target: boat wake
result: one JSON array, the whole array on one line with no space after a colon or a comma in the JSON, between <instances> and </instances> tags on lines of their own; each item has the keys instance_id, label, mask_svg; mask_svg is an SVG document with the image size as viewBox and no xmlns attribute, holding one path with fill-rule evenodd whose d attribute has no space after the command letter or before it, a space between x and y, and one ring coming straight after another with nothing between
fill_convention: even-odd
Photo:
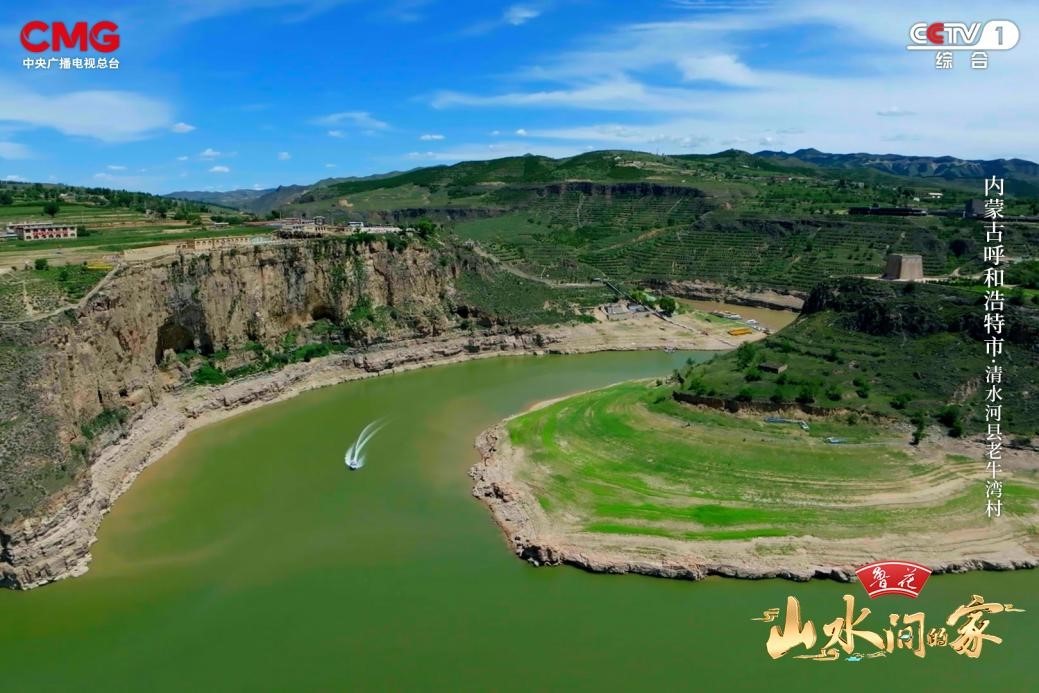
<instances>
[{"instance_id":1,"label":"boat wake","mask_svg":"<svg viewBox=\"0 0 1039 693\"><path fill-rule=\"evenodd\" d=\"M365 426L356 440L347 450L344 458L344 462L347 468L353 470L357 470L363 467L365 463L364 449L378 431L382 429L385 425L381 420L376 420Z\"/></svg>"}]
</instances>

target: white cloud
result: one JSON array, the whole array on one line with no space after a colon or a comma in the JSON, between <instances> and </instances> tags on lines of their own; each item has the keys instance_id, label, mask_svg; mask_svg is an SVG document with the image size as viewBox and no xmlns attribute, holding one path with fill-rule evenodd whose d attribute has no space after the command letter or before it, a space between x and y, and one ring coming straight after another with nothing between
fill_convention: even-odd
<instances>
[{"instance_id":1,"label":"white cloud","mask_svg":"<svg viewBox=\"0 0 1039 693\"><path fill-rule=\"evenodd\" d=\"M422 10L433 1L431 0L393 0L385 9L377 13L376 16L394 21L408 23L421 21L425 16Z\"/></svg>"},{"instance_id":2,"label":"white cloud","mask_svg":"<svg viewBox=\"0 0 1039 693\"><path fill-rule=\"evenodd\" d=\"M3 141L0 141L0 159L22 159L29 158L31 154L29 148L19 143Z\"/></svg>"},{"instance_id":3,"label":"white cloud","mask_svg":"<svg viewBox=\"0 0 1039 693\"><path fill-rule=\"evenodd\" d=\"M133 175L126 175L114 174L106 172L99 172L92 175L93 180L100 181L109 186L133 190L143 190L152 187L157 181L156 177Z\"/></svg>"},{"instance_id":4,"label":"white cloud","mask_svg":"<svg viewBox=\"0 0 1039 693\"><path fill-rule=\"evenodd\" d=\"M761 84L760 78L735 56L727 54L699 55L683 57L677 61L677 65L681 71L684 79L688 81L703 80L738 86L752 86Z\"/></svg>"},{"instance_id":5,"label":"white cloud","mask_svg":"<svg viewBox=\"0 0 1039 693\"><path fill-rule=\"evenodd\" d=\"M515 135L523 137L527 136L528 132L524 128L520 128L515 131Z\"/></svg>"},{"instance_id":6,"label":"white cloud","mask_svg":"<svg viewBox=\"0 0 1039 693\"><path fill-rule=\"evenodd\" d=\"M513 4L506 8L502 14L497 18L477 22L462 30L461 35L482 35L506 26L520 26L540 16L543 12L542 7L529 4Z\"/></svg>"},{"instance_id":7,"label":"white cloud","mask_svg":"<svg viewBox=\"0 0 1039 693\"><path fill-rule=\"evenodd\" d=\"M647 86L625 76L620 76L605 81L558 89L507 93L484 96L442 90L434 96L431 105L439 109L461 106L484 107L542 107L628 111L688 111L703 101L703 93L691 89Z\"/></svg>"},{"instance_id":8,"label":"white cloud","mask_svg":"<svg viewBox=\"0 0 1039 693\"><path fill-rule=\"evenodd\" d=\"M503 16L504 21L513 26L518 26L523 24L530 20L537 18L541 14L541 10L530 6L516 4L507 8Z\"/></svg>"},{"instance_id":9,"label":"white cloud","mask_svg":"<svg viewBox=\"0 0 1039 693\"><path fill-rule=\"evenodd\" d=\"M277 159L281 161L285 161L291 159L291 154L286 151L282 151L277 154Z\"/></svg>"},{"instance_id":10,"label":"white cloud","mask_svg":"<svg viewBox=\"0 0 1039 693\"><path fill-rule=\"evenodd\" d=\"M875 3L870 13L849 13L845 7L816 0L794 0L770 6L768 13L733 11L724 3L699 2L690 19L620 25L596 35L579 38L573 47L539 57L539 62L509 74L510 91L486 93L436 92L430 102L436 108L520 108L548 114L568 108L571 127L549 130L527 127L532 148L537 138L572 142L572 146L627 146L717 150L726 142L739 142L744 148L813 147L830 151L888 151L893 140L907 143L904 153L986 158L1008 157L1039 158L1039 143L1034 134L1034 113L1039 111L1039 92L1019 87L1031 81L1039 54L1039 44L1022 44L993 58L989 71L979 72L959 60L953 70L936 72L930 57L905 50L907 27L920 19L918 5ZM808 28L823 46L849 36L857 37L855 50L834 49L823 60L805 61L787 53L774 60L761 61L762 52L782 50L778 45L765 47L769 32L786 34ZM970 109L949 109L948 94L984 92L1007 95L1000 103L979 101ZM974 9L968 2L931 3L932 13L971 15ZM1021 6L1015 22L1039 23L1039 6ZM580 118L580 111L618 116Z\"/></svg>"},{"instance_id":11,"label":"white cloud","mask_svg":"<svg viewBox=\"0 0 1039 693\"><path fill-rule=\"evenodd\" d=\"M230 168L226 166L221 165L217 165L210 168L208 172L215 173L230 173Z\"/></svg>"},{"instance_id":12,"label":"white cloud","mask_svg":"<svg viewBox=\"0 0 1039 693\"><path fill-rule=\"evenodd\" d=\"M898 117L915 115L915 112L906 110L896 106L890 107L876 111L876 115L887 117Z\"/></svg>"},{"instance_id":13,"label":"white cloud","mask_svg":"<svg viewBox=\"0 0 1039 693\"><path fill-rule=\"evenodd\" d=\"M124 171L128 168L123 165L107 165L106 168L111 171Z\"/></svg>"},{"instance_id":14,"label":"white cloud","mask_svg":"<svg viewBox=\"0 0 1039 693\"><path fill-rule=\"evenodd\" d=\"M700 148L711 143L712 138L701 133L702 127L695 123L672 122L663 124L636 126L616 124L605 124L554 129L534 130L529 134L537 138L557 140L570 140L576 142L591 142L602 148L614 147L655 149L663 147L686 151Z\"/></svg>"},{"instance_id":15,"label":"white cloud","mask_svg":"<svg viewBox=\"0 0 1039 693\"><path fill-rule=\"evenodd\" d=\"M279 22L296 23L307 21L324 14L341 5L348 4L353 0L182 0L176 4L176 10L167 17L168 21L185 24L216 17L257 10L277 11L276 15ZM148 12L155 12L158 8L147 5Z\"/></svg>"},{"instance_id":16,"label":"white cloud","mask_svg":"<svg viewBox=\"0 0 1039 693\"><path fill-rule=\"evenodd\" d=\"M334 129L327 132L328 136L335 138L345 138L345 133L341 130Z\"/></svg>"},{"instance_id":17,"label":"white cloud","mask_svg":"<svg viewBox=\"0 0 1039 693\"><path fill-rule=\"evenodd\" d=\"M9 82L0 82L0 92L5 96L0 102L0 122L34 127L51 128L66 135L89 137L107 142L120 142L140 139L168 125L171 119L171 110L166 103L134 92L107 90L86 90L44 95Z\"/></svg>"},{"instance_id":18,"label":"white cloud","mask_svg":"<svg viewBox=\"0 0 1039 693\"><path fill-rule=\"evenodd\" d=\"M347 112L338 112L319 117L312 120L315 124L332 126L337 125L350 125L371 130L382 130L389 129L389 124L373 117L370 113L362 111L349 111Z\"/></svg>"},{"instance_id":19,"label":"white cloud","mask_svg":"<svg viewBox=\"0 0 1039 693\"><path fill-rule=\"evenodd\" d=\"M445 136L442 134L431 133L429 134L422 134L419 138L419 140L424 141L441 141L445 139Z\"/></svg>"},{"instance_id":20,"label":"white cloud","mask_svg":"<svg viewBox=\"0 0 1039 693\"><path fill-rule=\"evenodd\" d=\"M337 167L337 165L333 163L328 163L324 164L324 167L328 169L332 169Z\"/></svg>"},{"instance_id":21,"label":"white cloud","mask_svg":"<svg viewBox=\"0 0 1039 693\"><path fill-rule=\"evenodd\" d=\"M4 181L15 182L24 182L27 180L23 176L15 174L9 174L4 177Z\"/></svg>"},{"instance_id":22,"label":"white cloud","mask_svg":"<svg viewBox=\"0 0 1039 693\"><path fill-rule=\"evenodd\" d=\"M220 151L215 150L212 148L207 148L199 154L199 158L206 159L211 159L218 158L223 155Z\"/></svg>"},{"instance_id":23,"label":"white cloud","mask_svg":"<svg viewBox=\"0 0 1039 693\"><path fill-rule=\"evenodd\" d=\"M522 155L535 152L540 155L559 158L575 155L587 150L583 147L567 144L562 145L539 143L524 140L497 142L492 144L476 143L463 144L453 149L442 151L410 152L405 155L406 159L445 162L452 162L489 159Z\"/></svg>"},{"instance_id":24,"label":"white cloud","mask_svg":"<svg viewBox=\"0 0 1039 693\"><path fill-rule=\"evenodd\" d=\"M499 130L494 130L489 133L492 136L499 136L501 135L501 131Z\"/></svg>"},{"instance_id":25,"label":"white cloud","mask_svg":"<svg viewBox=\"0 0 1039 693\"><path fill-rule=\"evenodd\" d=\"M190 158L187 155L177 156L176 159L178 161L186 161Z\"/></svg>"},{"instance_id":26,"label":"white cloud","mask_svg":"<svg viewBox=\"0 0 1039 693\"><path fill-rule=\"evenodd\" d=\"M170 128L172 132L179 134L184 134L192 131L196 129L196 127L192 125L188 124L184 122L177 122Z\"/></svg>"}]
</instances>

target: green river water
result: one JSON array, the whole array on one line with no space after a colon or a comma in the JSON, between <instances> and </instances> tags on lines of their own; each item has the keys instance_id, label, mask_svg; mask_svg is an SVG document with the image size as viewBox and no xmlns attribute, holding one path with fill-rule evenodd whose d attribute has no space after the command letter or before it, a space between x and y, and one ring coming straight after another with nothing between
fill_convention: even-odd
<instances>
[{"instance_id":1,"label":"green river water","mask_svg":"<svg viewBox=\"0 0 1039 693\"><path fill-rule=\"evenodd\" d=\"M573 568L535 568L512 556L486 508L471 496L467 471L476 458L472 442L479 431L537 401L632 378L667 374L688 356L655 352L485 360L356 382L308 393L199 430L137 480L102 524L89 574L24 593L0 590L0 691L416 690L602 690L660 688L754 690L818 690L830 686L845 690L1037 690L1030 657L1036 644L1037 572L933 576L918 601L889 596L870 602L858 583L712 580L697 583L635 576L592 575ZM844 592L874 611L867 624L880 631L890 612L926 611L930 627L975 593L1024 608L1026 613L993 614L988 632L1004 637L1003 644L986 643L981 659L970 660L944 648L932 649L922 661L904 651L862 662L770 659L764 650L769 626L750 619L794 594L819 628L842 613ZM364 424L383 415L391 423L371 444L368 467L351 474L341 462L346 448Z\"/></svg>"}]
</instances>

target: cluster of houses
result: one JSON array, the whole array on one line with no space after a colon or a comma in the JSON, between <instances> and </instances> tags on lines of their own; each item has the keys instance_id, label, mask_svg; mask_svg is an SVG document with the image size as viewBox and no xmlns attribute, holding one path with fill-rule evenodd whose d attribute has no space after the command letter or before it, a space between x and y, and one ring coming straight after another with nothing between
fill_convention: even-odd
<instances>
[{"instance_id":1,"label":"cluster of houses","mask_svg":"<svg viewBox=\"0 0 1039 693\"><path fill-rule=\"evenodd\" d=\"M651 315L651 311L645 306L637 302L623 301L617 301L617 302L604 305L600 308L604 311L608 320L619 320L628 319L636 317L643 317Z\"/></svg>"},{"instance_id":2,"label":"cluster of houses","mask_svg":"<svg viewBox=\"0 0 1039 693\"><path fill-rule=\"evenodd\" d=\"M77 228L75 224L44 222L10 222L0 233L0 240L17 240L28 241L54 239L73 239L77 237Z\"/></svg>"},{"instance_id":3,"label":"cluster of houses","mask_svg":"<svg viewBox=\"0 0 1039 693\"><path fill-rule=\"evenodd\" d=\"M315 216L310 218L294 217L284 218L273 222L280 232L290 235L300 234L305 235L316 234L320 235L348 233L370 233L374 234L399 233L402 229L396 226L367 226L364 222L358 221L347 222L346 226L330 224L324 216Z\"/></svg>"},{"instance_id":4,"label":"cluster of houses","mask_svg":"<svg viewBox=\"0 0 1039 693\"><path fill-rule=\"evenodd\" d=\"M263 245L275 242L274 237L268 234L258 235L241 235L190 239L176 245L178 250L195 251L210 251L238 247Z\"/></svg>"}]
</instances>

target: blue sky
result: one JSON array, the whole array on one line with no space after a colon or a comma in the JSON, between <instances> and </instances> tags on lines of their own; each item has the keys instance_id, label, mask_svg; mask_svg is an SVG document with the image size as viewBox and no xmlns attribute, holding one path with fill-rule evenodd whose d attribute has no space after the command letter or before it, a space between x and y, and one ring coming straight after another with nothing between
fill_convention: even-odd
<instances>
[{"instance_id":1,"label":"blue sky","mask_svg":"<svg viewBox=\"0 0 1039 693\"><path fill-rule=\"evenodd\" d=\"M657 1L553 0L497 3L451 0L184 0L180 2L43 2L4 5L0 21L0 178L108 186L153 191L265 187L529 152L561 157L599 148L626 148L669 153L707 153L727 148L891 152L983 158L1020 157L1039 161L1039 135L1034 126L1039 97L1032 85L1039 56L1039 10L1025 2L898 2L843 3L808 0L665 0ZM22 25L33 19L95 22L106 18L120 24L119 71L27 70L21 63L29 54L18 41ZM991 54L988 71L971 71L962 53L952 71L937 71L929 54L905 51L909 26L916 21L979 21L1012 18L1021 29L1022 41L1013 51ZM82 55L68 50L45 57Z\"/></svg>"}]
</instances>

